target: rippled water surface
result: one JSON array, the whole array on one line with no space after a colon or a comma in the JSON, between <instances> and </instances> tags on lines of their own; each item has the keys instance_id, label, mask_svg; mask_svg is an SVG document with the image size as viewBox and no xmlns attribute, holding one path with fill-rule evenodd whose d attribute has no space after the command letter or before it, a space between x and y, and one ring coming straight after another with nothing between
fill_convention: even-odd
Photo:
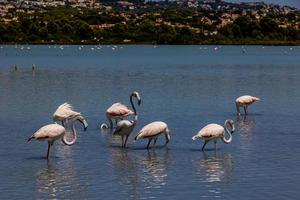
<instances>
[{"instance_id":1,"label":"rippled water surface","mask_svg":"<svg viewBox=\"0 0 300 200\"><path fill-rule=\"evenodd\" d=\"M0 50L0 144L0 199L191 199L299 199L300 171L300 133L299 129L300 115L300 47L224 46L101 46L6 46L1 45ZM47 148L47 142L37 142L27 143L27 138L41 126L52 122L52 115L58 106L65 101L69 102L87 118L89 129L85 133L79 124L77 125L78 139L74 146L64 146L59 140L53 145L50 162L45 159ZM99 126L105 119L105 110L114 102L122 102L129 105L129 93L134 90L140 91L143 103L138 109L140 119L130 139L127 150L120 148L120 138L114 137L107 131L100 131ZM206 152L200 151L202 141L192 141L191 137L207 123L223 123L226 118L234 119L237 127L232 143L228 145L219 142L217 152L213 148L213 144L208 143ZM156 120L165 121L169 126L172 136L167 148L163 146L164 138L159 139L157 148L146 151L147 141L133 142L133 138L143 125ZM235 98L245 94L255 95L263 99L249 107L250 116L237 118L234 103ZM36 71L31 71L31 64L36 65Z\"/></svg>"}]
</instances>

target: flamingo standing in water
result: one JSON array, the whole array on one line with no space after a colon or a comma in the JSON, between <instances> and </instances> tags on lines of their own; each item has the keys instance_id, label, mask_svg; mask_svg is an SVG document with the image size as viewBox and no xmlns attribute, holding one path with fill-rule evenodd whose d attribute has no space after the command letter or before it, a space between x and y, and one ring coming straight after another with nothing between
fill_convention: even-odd
<instances>
[{"instance_id":1,"label":"flamingo standing in water","mask_svg":"<svg viewBox=\"0 0 300 200\"><path fill-rule=\"evenodd\" d=\"M62 125L62 126L67 127L67 123L71 123L71 127L73 136L75 138L75 142L77 138L77 133L75 128L74 121L78 120L79 122L83 124L84 130L85 132L88 126L88 125L85 119L81 114L81 113L74 111L72 106L71 105L67 103L63 103L63 104L59 106L55 112L54 111L53 118L54 122L56 122L60 121ZM68 142L66 139L65 142Z\"/></svg>"},{"instance_id":2,"label":"flamingo standing in water","mask_svg":"<svg viewBox=\"0 0 300 200\"><path fill-rule=\"evenodd\" d=\"M50 124L42 127L33 134L28 140L29 143L31 140L46 141L48 142L47 158L49 161L50 149L53 144L56 139L62 139L62 142L66 145L70 146L74 144L76 141L77 137L75 137L71 140L73 141L67 141L66 136L66 130L62 125L56 124Z\"/></svg>"},{"instance_id":3,"label":"flamingo standing in water","mask_svg":"<svg viewBox=\"0 0 300 200\"><path fill-rule=\"evenodd\" d=\"M259 101L260 99L258 97L247 95L243 95L245 96L241 96L237 98L235 102L236 102L236 107L238 116L239 115L241 115L240 111L240 107L243 107L244 109L245 115L249 114L247 112L248 106L255 102L255 101Z\"/></svg>"},{"instance_id":4,"label":"flamingo standing in water","mask_svg":"<svg viewBox=\"0 0 300 200\"><path fill-rule=\"evenodd\" d=\"M105 123L104 122L101 126L101 129L108 128L113 128L113 124L112 120L114 119L116 122L117 124L117 120L121 119L126 116L134 114L136 109L133 103L133 97L135 97L138 101L138 105L142 104L141 103L141 99L140 96L138 92L134 91L130 96L130 101L133 111L126 106L120 103L115 103L107 109L106 114L107 120L108 118L109 125Z\"/></svg>"},{"instance_id":5,"label":"flamingo standing in water","mask_svg":"<svg viewBox=\"0 0 300 200\"><path fill-rule=\"evenodd\" d=\"M235 130L234 121L230 119L229 119L224 122L224 127L220 125L216 124L209 124L202 128L196 135L191 138L194 140L201 139L205 141L203 146L201 150L203 151L206 145L209 141L213 140L215 144L215 149L217 148L216 143L217 145L217 139L219 139L220 138L224 143L229 144L232 140L232 134ZM226 132L229 136L229 138L228 139L224 136Z\"/></svg>"},{"instance_id":6,"label":"flamingo standing in water","mask_svg":"<svg viewBox=\"0 0 300 200\"><path fill-rule=\"evenodd\" d=\"M134 112L135 116L133 120L129 120L125 119L118 122L117 121L116 129L113 133L113 135L117 135L121 136L122 142L122 147L126 148L126 145L128 138L133 130L138 120L138 116L135 109L134 108ZM125 140L124 142L124 138L125 136Z\"/></svg>"},{"instance_id":7,"label":"flamingo standing in water","mask_svg":"<svg viewBox=\"0 0 300 200\"><path fill-rule=\"evenodd\" d=\"M147 149L148 149L152 140L153 139L154 139L154 143L153 146L155 146L157 139L160 136L158 135L164 134L166 139L166 141L165 145L169 142L170 138L170 132L168 128L167 124L161 121L155 121L145 126L140 130L138 134L135 138L135 142L136 141L140 139L148 139Z\"/></svg>"}]
</instances>

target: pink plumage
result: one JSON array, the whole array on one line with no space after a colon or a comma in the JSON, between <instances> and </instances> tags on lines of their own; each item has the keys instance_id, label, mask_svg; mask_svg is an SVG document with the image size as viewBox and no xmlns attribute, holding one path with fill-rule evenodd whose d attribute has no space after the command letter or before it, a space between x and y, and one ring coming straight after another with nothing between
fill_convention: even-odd
<instances>
[{"instance_id":1,"label":"pink plumage","mask_svg":"<svg viewBox=\"0 0 300 200\"><path fill-rule=\"evenodd\" d=\"M242 96L238 97L235 101L236 104L237 114L240 115L240 107L243 107L245 112L245 115L247 115L247 110L249 105L253 104L255 101L259 101L260 99L260 98L253 96L247 95Z\"/></svg>"}]
</instances>

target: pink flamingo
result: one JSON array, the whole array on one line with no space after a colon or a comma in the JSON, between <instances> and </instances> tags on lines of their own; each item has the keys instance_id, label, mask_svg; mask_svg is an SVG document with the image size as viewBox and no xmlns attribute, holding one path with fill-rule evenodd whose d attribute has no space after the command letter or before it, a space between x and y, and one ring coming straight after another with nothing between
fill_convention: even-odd
<instances>
[{"instance_id":1,"label":"pink flamingo","mask_svg":"<svg viewBox=\"0 0 300 200\"><path fill-rule=\"evenodd\" d=\"M53 118L54 122L60 121L64 127L66 122L67 123L69 121L74 121L78 120L79 122L83 124L84 130L86 130L88 126L88 125L85 119L81 114L81 113L74 111L72 106L68 103L64 103L60 105L55 112L54 111Z\"/></svg>"},{"instance_id":2,"label":"pink flamingo","mask_svg":"<svg viewBox=\"0 0 300 200\"><path fill-rule=\"evenodd\" d=\"M247 110L249 105L250 105L256 101L257 101L261 100L257 97L248 95L243 95L245 96L238 97L235 102L236 102L236 107L238 116L239 115L241 115L240 111L240 107L243 107L244 109L245 115L247 115Z\"/></svg>"},{"instance_id":3,"label":"pink flamingo","mask_svg":"<svg viewBox=\"0 0 300 200\"><path fill-rule=\"evenodd\" d=\"M53 116L54 123L60 121L62 125L63 126L67 129L69 128L68 124L71 124L71 130L74 138L76 138L75 140L75 142L77 138L77 134L74 123L76 121L78 121L83 124L84 130L85 132L88 126L88 125L85 119L81 114L81 113L74 111L72 106L71 105L67 103L64 103L60 105L54 113ZM68 142L66 138L65 140L66 144Z\"/></svg>"},{"instance_id":4,"label":"pink flamingo","mask_svg":"<svg viewBox=\"0 0 300 200\"><path fill-rule=\"evenodd\" d=\"M51 147L55 141L55 140L62 139L62 142L66 145L70 146L74 144L75 143L77 138L75 133L75 137L69 143L66 138L66 129L62 126L58 124L50 124L42 127L33 134L28 140L29 143L31 140L46 141L48 142L47 158L49 161L50 149Z\"/></svg>"},{"instance_id":5,"label":"pink flamingo","mask_svg":"<svg viewBox=\"0 0 300 200\"><path fill-rule=\"evenodd\" d=\"M113 135L117 135L121 136L122 142L122 147L126 148L126 145L128 138L132 132L138 120L138 117L135 111L135 115L134 120L130 120L124 119L118 122L117 121L116 129L113 133ZM124 142L124 138L125 136L125 140Z\"/></svg>"},{"instance_id":6,"label":"pink flamingo","mask_svg":"<svg viewBox=\"0 0 300 200\"><path fill-rule=\"evenodd\" d=\"M196 135L191 138L194 140L200 139L204 140L204 144L201 150L203 151L206 145L209 141L213 140L215 144L215 149L217 148L216 143L217 145L217 139L221 139L224 143L229 144L232 140L232 134L235 130L234 121L229 119L224 122L224 127L220 125L216 124L209 124L202 128ZM226 139L225 134L226 133L230 136L228 137L230 138Z\"/></svg>"},{"instance_id":7,"label":"pink flamingo","mask_svg":"<svg viewBox=\"0 0 300 200\"><path fill-rule=\"evenodd\" d=\"M140 139L148 139L147 150L153 138L154 139L154 143L153 146L155 146L157 139L160 136L158 135L164 134L166 139L166 141L165 146L170 140L170 132L168 128L167 124L161 121L155 121L145 126L140 130L138 134L135 138L135 142L136 141Z\"/></svg>"},{"instance_id":8,"label":"pink flamingo","mask_svg":"<svg viewBox=\"0 0 300 200\"><path fill-rule=\"evenodd\" d=\"M133 103L133 97L135 97L138 101L138 105L142 104L141 103L141 99L140 96L138 92L134 91L130 96L130 101L133 111L126 106L120 103L115 103L107 109L106 114L107 120L108 118L109 125L105 123L104 122L101 126L101 129L108 128L113 128L113 124L112 120L115 119L117 124L117 120L121 119L129 115L133 115L136 111L136 109Z\"/></svg>"}]
</instances>

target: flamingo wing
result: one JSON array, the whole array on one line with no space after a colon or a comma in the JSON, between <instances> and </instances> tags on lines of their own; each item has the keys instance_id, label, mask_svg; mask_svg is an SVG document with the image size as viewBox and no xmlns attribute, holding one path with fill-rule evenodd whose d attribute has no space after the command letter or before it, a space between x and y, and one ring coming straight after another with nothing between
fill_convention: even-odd
<instances>
[{"instance_id":1,"label":"flamingo wing","mask_svg":"<svg viewBox=\"0 0 300 200\"><path fill-rule=\"evenodd\" d=\"M116 103L114 104L110 107L107 109L106 113L111 116L113 117L124 116L130 115L135 113L126 106L120 103Z\"/></svg>"},{"instance_id":2,"label":"flamingo wing","mask_svg":"<svg viewBox=\"0 0 300 200\"><path fill-rule=\"evenodd\" d=\"M137 139L150 137L155 136L161 133L166 130L167 126L167 124L163 122L159 121L154 121L156 122L153 122L145 126L140 130L138 135L137 138Z\"/></svg>"},{"instance_id":3,"label":"flamingo wing","mask_svg":"<svg viewBox=\"0 0 300 200\"><path fill-rule=\"evenodd\" d=\"M61 136L65 133L65 128L62 126L58 124L49 124L51 125L46 125L42 127L33 134L33 136L34 138L39 140L40 139L55 138Z\"/></svg>"},{"instance_id":4,"label":"flamingo wing","mask_svg":"<svg viewBox=\"0 0 300 200\"><path fill-rule=\"evenodd\" d=\"M222 136L224 132L224 128L221 126L217 124L209 124L204 127L198 132L197 136L204 139L210 139Z\"/></svg>"},{"instance_id":5,"label":"flamingo wing","mask_svg":"<svg viewBox=\"0 0 300 200\"><path fill-rule=\"evenodd\" d=\"M258 98L253 96L247 95L243 95L245 96L238 97L236 100L237 103L244 104L250 104L261 99Z\"/></svg>"},{"instance_id":6,"label":"flamingo wing","mask_svg":"<svg viewBox=\"0 0 300 200\"><path fill-rule=\"evenodd\" d=\"M62 119L74 118L75 117L81 115L79 112L74 111L72 106L70 104L66 103L65 103L61 105L57 108L57 109L53 115L54 117Z\"/></svg>"}]
</instances>

